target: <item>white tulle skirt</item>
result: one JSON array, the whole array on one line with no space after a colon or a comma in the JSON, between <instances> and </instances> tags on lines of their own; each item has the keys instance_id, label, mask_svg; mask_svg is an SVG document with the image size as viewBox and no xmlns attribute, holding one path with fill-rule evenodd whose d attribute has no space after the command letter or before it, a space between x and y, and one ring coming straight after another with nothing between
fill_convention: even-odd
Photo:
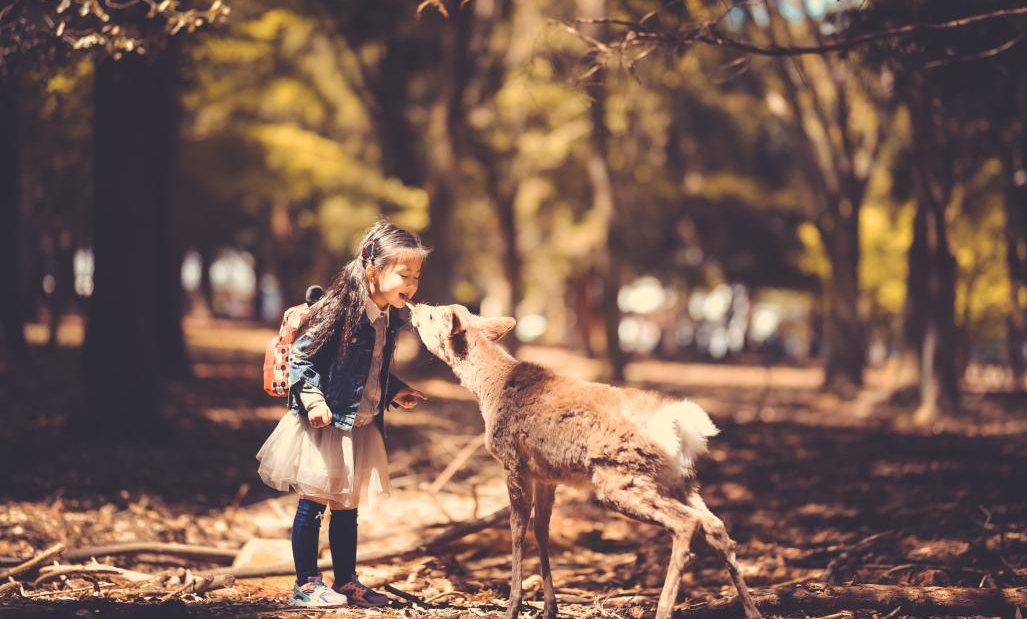
<instances>
[{"instance_id":1,"label":"white tulle skirt","mask_svg":"<svg viewBox=\"0 0 1027 619\"><path fill-rule=\"evenodd\" d=\"M388 473L388 461L383 439L377 425L372 423L345 432L333 426L313 428L297 414L290 412L284 416L256 455L260 462L258 473L264 482L277 490L290 491L342 508L352 508L387 498L391 490Z\"/></svg>"}]
</instances>

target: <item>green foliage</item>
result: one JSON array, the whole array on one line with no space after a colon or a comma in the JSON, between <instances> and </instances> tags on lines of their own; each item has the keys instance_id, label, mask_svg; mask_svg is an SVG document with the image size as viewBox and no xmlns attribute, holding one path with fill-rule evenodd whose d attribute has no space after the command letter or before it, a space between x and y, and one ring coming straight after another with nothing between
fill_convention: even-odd
<instances>
[{"instance_id":1,"label":"green foliage","mask_svg":"<svg viewBox=\"0 0 1027 619\"><path fill-rule=\"evenodd\" d=\"M984 195L974 196L960 188L954 196L954 215L952 223L952 242L959 273L956 292L957 324L969 334L972 340L999 340L1005 336L1010 300L1009 276L1007 271L1005 229L1007 224L1003 207L1004 196L1001 191L987 191ZM1001 178L1002 167L997 160L991 158L981 169L980 180L990 185Z\"/></svg>"},{"instance_id":2,"label":"green foliage","mask_svg":"<svg viewBox=\"0 0 1027 619\"><path fill-rule=\"evenodd\" d=\"M221 204L223 216L235 220L239 204L253 216L249 224L262 228L268 225L267 208L276 202L290 205L291 218L298 229L314 229L327 250L338 257L349 252L360 231L384 211L418 230L426 224L426 193L382 174L366 112L340 66L345 61L331 41L325 24L299 12L278 8L262 11L260 6L247 6L220 37L205 37L191 50L196 68L192 88L184 97L191 121L187 129L185 184L191 185L195 203L187 206L206 210L212 204ZM274 230L258 233L258 237L270 237Z\"/></svg>"},{"instance_id":3,"label":"green foliage","mask_svg":"<svg viewBox=\"0 0 1027 619\"><path fill-rule=\"evenodd\" d=\"M351 250L357 234L382 213L417 232L429 227L426 173L433 161L432 115L447 71L467 68L459 118L447 118L456 156L452 235L457 298L471 303L502 288L504 236L496 205L513 204L524 283L522 310L561 314L568 281L592 271L607 234L606 215L594 208L590 171L596 156L587 86L598 77L586 44L561 24L578 15L579 5L545 0L470 4L474 57L441 65L447 23L431 11L416 23L411 4L396 0L347 6L316 0L285 4L262 0L233 4L232 20L222 2L158 3L152 11L111 9L96 0L42 2L66 46L111 55L143 51L174 33L200 29L184 44L187 85L177 195L185 240L201 248L240 245L285 275L322 281ZM723 49L658 50L630 68L610 57L603 73L609 166L620 218L627 279L647 274L684 288L729 280L768 290L822 291L833 276L824 243L834 218L859 207L861 309L876 329L895 332L905 299L906 258L915 203L909 117L889 95L892 72L868 67L859 51L848 58L746 59ZM1016 111L994 75L1013 72L954 69L946 85L972 78L980 93L945 91L966 120L949 230L959 268L958 319L972 338L1002 338L1009 291L1004 262L1004 170L994 150ZM31 100L38 118L25 129L29 196L41 213L84 210L88 194L90 62L60 64L40 73ZM759 21L754 12L735 26L754 41L799 42L813 38L816 22L800 17ZM687 0L652 19L668 26L717 17L724 7L710 0ZM638 20L658 3L609 2L611 16ZM848 173L866 188L859 206L842 196ZM0 31L26 27L9 14ZM824 179L825 190L808 182L814 172Z\"/></svg>"},{"instance_id":4,"label":"green foliage","mask_svg":"<svg viewBox=\"0 0 1027 619\"><path fill-rule=\"evenodd\" d=\"M19 59L38 60L53 60L70 53L89 51L117 59L127 53L145 54L153 47L162 45L167 37L196 31L226 21L231 9L223 0L200 3L176 0L133 1L116 3L97 0L41 0L33 2L14 2L0 13L0 40L9 41L0 47L0 68Z\"/></svg>"}]
</instances>

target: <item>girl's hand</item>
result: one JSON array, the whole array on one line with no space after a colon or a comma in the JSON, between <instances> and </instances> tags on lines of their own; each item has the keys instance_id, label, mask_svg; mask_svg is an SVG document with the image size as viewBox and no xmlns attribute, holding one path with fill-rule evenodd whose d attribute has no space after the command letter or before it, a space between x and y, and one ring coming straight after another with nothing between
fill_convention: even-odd
<instances>
[{"instance_id":1,"label":"girl's hand","mask_svg":"<svg viewBox=\"0 0 1027 619\"><path fill-rule=\"evenodd\" d=\"M330 408L322 402L310 408L307 413L308 419L312 427L317 428L325 427L331 424L332 420L332 414Z\"/></svg>"},{"instance_id":2,"label":"girl's hand","mask_svg":"<svg viewBox=\"0 0 1027 619\"><path fill-rule=\"evenodd\" d=\"M406 409L410 409L416 406L419 401L425 401L429 398L423 393L413 388L405 388L400 390L394 398L393 402Z\"/></svg>"}]
</instances>

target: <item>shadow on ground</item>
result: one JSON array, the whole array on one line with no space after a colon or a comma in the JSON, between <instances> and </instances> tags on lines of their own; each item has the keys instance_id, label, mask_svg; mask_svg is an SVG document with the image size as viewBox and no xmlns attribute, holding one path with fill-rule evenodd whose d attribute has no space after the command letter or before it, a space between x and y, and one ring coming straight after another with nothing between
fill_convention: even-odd
<instances>
[{"instance_id":1,"label":"shadow on ground","mask_svg":"<svg viewBox=\"0 0 1027 619\"><path fill-rule=\"evenodd\" d=\"M900 431L888 418L903 411L875 409L864 417L800 384L682 386L656 371L648 378L634 374L637 384L696 399L714 413L722 430L698 470L708 504L729 525L750 584L760 586L820 576L828 566L837 581L978 586L1025 586L1027 576L1027 438L1024 434L981 435L968 423L965 431L934 434ZM47 378L5 379L2 396L9 402L0 429L0 464L6 475L0 494L0 556L27 556L57 540L75 546L129 538L238 546L250 533L225 513L279 495L258 481L254 455L283 412L283 404L263 394L258 381L260 350L193 346L197 377L171 383L164 413L168 429L144 442L127 442L117 437L87 443L66 430L64 420L81 402L76 348L63 348L48 358L39 351ZM553 526L555 578L562 595L598 597L632 591L643 598L636 607L652 608L669 559L669 537L655 526L635 524L596 506L587 494L570 489L560 490ZM470 437L483 430L477 408L438 364L420 375L400 374L414 385L430 385L430 401L414 412L389 412L389 456L412 490L433 479L454 456L455 437ZM491 529L453 544L445 553L395 567L393 579L443 580L489 604L508 592L508 532ZM115 617L216 616L257 616L275 612L280 601L260 593L193 606L118 605L94 600L65 605L46 602L2 611L3 616L58 616L73 608ZM698 559L686 570L684 594L693 600L714 598L728 591L724 569L697 543ZM447 486L458 494L483 484L502 485L500 468L480 452ZM1027 401L1022 394L981 394L968 400L989 415L1023 416ZM529 599L540 600L540 592L529 587ZM533 556L527 574L538 569Z\"/></svg>"}]
</instances>

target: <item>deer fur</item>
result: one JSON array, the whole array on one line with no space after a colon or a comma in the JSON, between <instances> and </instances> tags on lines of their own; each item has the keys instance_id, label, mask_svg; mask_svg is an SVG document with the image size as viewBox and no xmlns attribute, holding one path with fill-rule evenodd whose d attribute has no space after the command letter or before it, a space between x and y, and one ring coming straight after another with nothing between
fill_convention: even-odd
<instances>
[{"instance_id":1,"label":"deer fur","mask_svg":"<svg viewBox=\"0 0 1027 619\"><path fill-rule=\"evenodd\" d=\"M674 536L670 563L656 612L656 619L670 618L694 534L700 530L709 546L723 557L748 619L760 618L745 584L735 556L735 542L730 539L721 520L708 509L699 494L693 462L707 450L707 439L719 432L707 414L693 402L669 398L650 391L622 388L563 377L539 365L516 360L496 342L516 324L514 318L481 318L460 305L438 306L411 305L411 321L427 349L451 367L463 386L476 395L485 424L486 449L504 466L511 507L512 579L507 618L517 618L521 606L523 542L533 507L544 588L544 618L553 619L558 614L550 567L548 530L556 489L558 484L591 485L600 503L629 517L665 526Z\"/></svg>"}]
</instances>

